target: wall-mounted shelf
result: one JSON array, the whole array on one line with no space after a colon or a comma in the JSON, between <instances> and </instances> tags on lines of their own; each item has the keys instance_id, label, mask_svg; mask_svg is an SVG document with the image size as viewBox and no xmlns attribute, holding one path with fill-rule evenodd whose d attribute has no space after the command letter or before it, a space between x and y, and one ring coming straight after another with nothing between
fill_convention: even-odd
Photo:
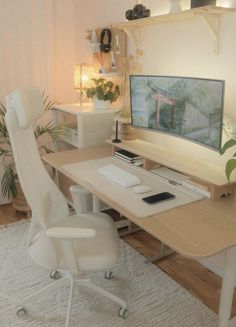
<instances>
[{"instance_id":1,"label":"wall-mounted shelf","mask_svg":"<svg viewBox=\"0 0 236 327\"><path fill-rule=\"evenodd\" d=\"M217 54L219 50L220 19L220 17L223 15L236 12L236 8L229 8L213 6L205 6L183 11L176 13L171 13L149 17L147 18L139 19L116 24L111 26L121 29L125 31L129 37L131 37L135 44L138 44L138 40L134 30L141 28L145 26L163 23L173 22L186 20L195 18L199 17L205 21L215 42L215 50Z\"/></svg>"}]
</instances>

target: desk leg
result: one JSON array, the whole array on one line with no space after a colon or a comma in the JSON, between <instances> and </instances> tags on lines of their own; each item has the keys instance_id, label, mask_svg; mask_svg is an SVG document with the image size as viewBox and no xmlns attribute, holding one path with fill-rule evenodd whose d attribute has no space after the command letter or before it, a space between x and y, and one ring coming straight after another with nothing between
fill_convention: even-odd
<instances>
[{"instance_id":1,"label":"desk leg","mask_svg":"<svg viewBox=\"0 0 236 327\"><path fill-rule=\"evenodd\" d=\"M160 254L155 256L150 257L145 260L145 263L154 262L156 262L171 255L172 254L176 252L174 251L168 247L163 243L161 242Z\"/></svg>"},{"instance_id":2,"label":"desk leg","mask_svg":"<svg viewBox=\"0 0 236 327\"><path fill-rule=\"evenodd\" d=\"M236 247L234 247L227 250L226 261L226 265L223 278L222 285L220 303L218 323L218 327L229 327L230 325L230 321L232 305L233 297L234 293L234 289L236 277Z\"/></svg>"}]
</instances>

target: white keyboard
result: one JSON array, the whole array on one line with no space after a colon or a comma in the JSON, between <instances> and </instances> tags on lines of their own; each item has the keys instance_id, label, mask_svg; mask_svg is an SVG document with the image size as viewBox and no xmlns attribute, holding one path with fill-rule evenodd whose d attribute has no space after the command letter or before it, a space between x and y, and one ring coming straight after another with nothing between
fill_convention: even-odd
<instances>
[{"instance_id":1,"label":"white keyboard","mask_svg":"<svg viewBox=\"0 0 236 327\"><path fill-rule=\"evenodd\" d=\"M106 177L112 181L126 188L132 186L136 185L141 183L141 181L137 176L133 175L122 169L118 167L111 164L105 166L103 166L97 169L98 173Z\"/></svg>"}]
</instances>

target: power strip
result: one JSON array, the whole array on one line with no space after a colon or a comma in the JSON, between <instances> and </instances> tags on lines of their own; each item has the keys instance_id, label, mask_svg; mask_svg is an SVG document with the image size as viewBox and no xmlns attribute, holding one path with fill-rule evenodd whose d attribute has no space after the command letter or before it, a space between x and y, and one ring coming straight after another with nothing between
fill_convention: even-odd
<instances>
[{"instance_id":1,"label":"power strip","mask_svg":"<svg viewBox=\"0 0 236 327\"><path fill-rule=\"evenodd\" d=\"M165 167L158 167L160 168L155 168L151 170L152 173L166 179L170 182L182 185L183 182L188 180L188 177L183 174L180 173Z\"/></svg>"}]
</instances>

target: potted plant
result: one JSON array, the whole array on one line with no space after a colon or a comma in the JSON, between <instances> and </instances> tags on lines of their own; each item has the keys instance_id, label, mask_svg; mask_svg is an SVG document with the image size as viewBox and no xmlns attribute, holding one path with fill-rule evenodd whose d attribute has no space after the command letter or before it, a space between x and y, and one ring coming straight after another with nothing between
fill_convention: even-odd
<instances>
[{"instance_id":1,"label":"potted plant","mask_svg":"<svg viewBox=\"0 0 236 327\"><path fill-rule=\"evenodd\" d=\"M5 119L6 109L4 105L0 103L0 156L2 159L2 163L4 171L1 183L1 188L3 196L9 199L13 198L13 203L17 211L23 211L28 213L30 210L24 197L18 180L11 146L7 128L5 123ZM50 121L43 125L35 124L34 129L34 133L39 145L39 150L41 154L53 152L49 144L47 143L56 143L61 141L64 130L62 126L55 125ZM51 109L55 101L51 100L43 93L44 105L44 110L45 112Z\"/></svg>"},{"instance_id":2,"label":"potted plant","mask_svg":"<svg viewBox=\"0 0 236 327\"><path fill-rule=\"evenodd\" d=\"M229 181L230 179L230 177L233 171L235 170L236 166L236 153L234 153L231 159L230 159L226 162L225 171L226 176ZM220 154L223 155L226 151L227 150L232 147L236 145L236 138L231 138L226 142L220 151Z\"/></svg>"},{"instance_id":3,"label":"potted plant","mask_svg":"<svg viewBox=\"0 0 236 327\"><path fill-rule=\"evenodd\" d=\"M94 79L96 78L92 79L94 85L92 87L86 88L85 89L87 98L91 98L93 99L94 109L106 109L110 107L110 103L115 102L119 96L120 94L120 89L119 85L115 85L112 81L108 81L103 78Z\"/></svg>"}]
</instances>

